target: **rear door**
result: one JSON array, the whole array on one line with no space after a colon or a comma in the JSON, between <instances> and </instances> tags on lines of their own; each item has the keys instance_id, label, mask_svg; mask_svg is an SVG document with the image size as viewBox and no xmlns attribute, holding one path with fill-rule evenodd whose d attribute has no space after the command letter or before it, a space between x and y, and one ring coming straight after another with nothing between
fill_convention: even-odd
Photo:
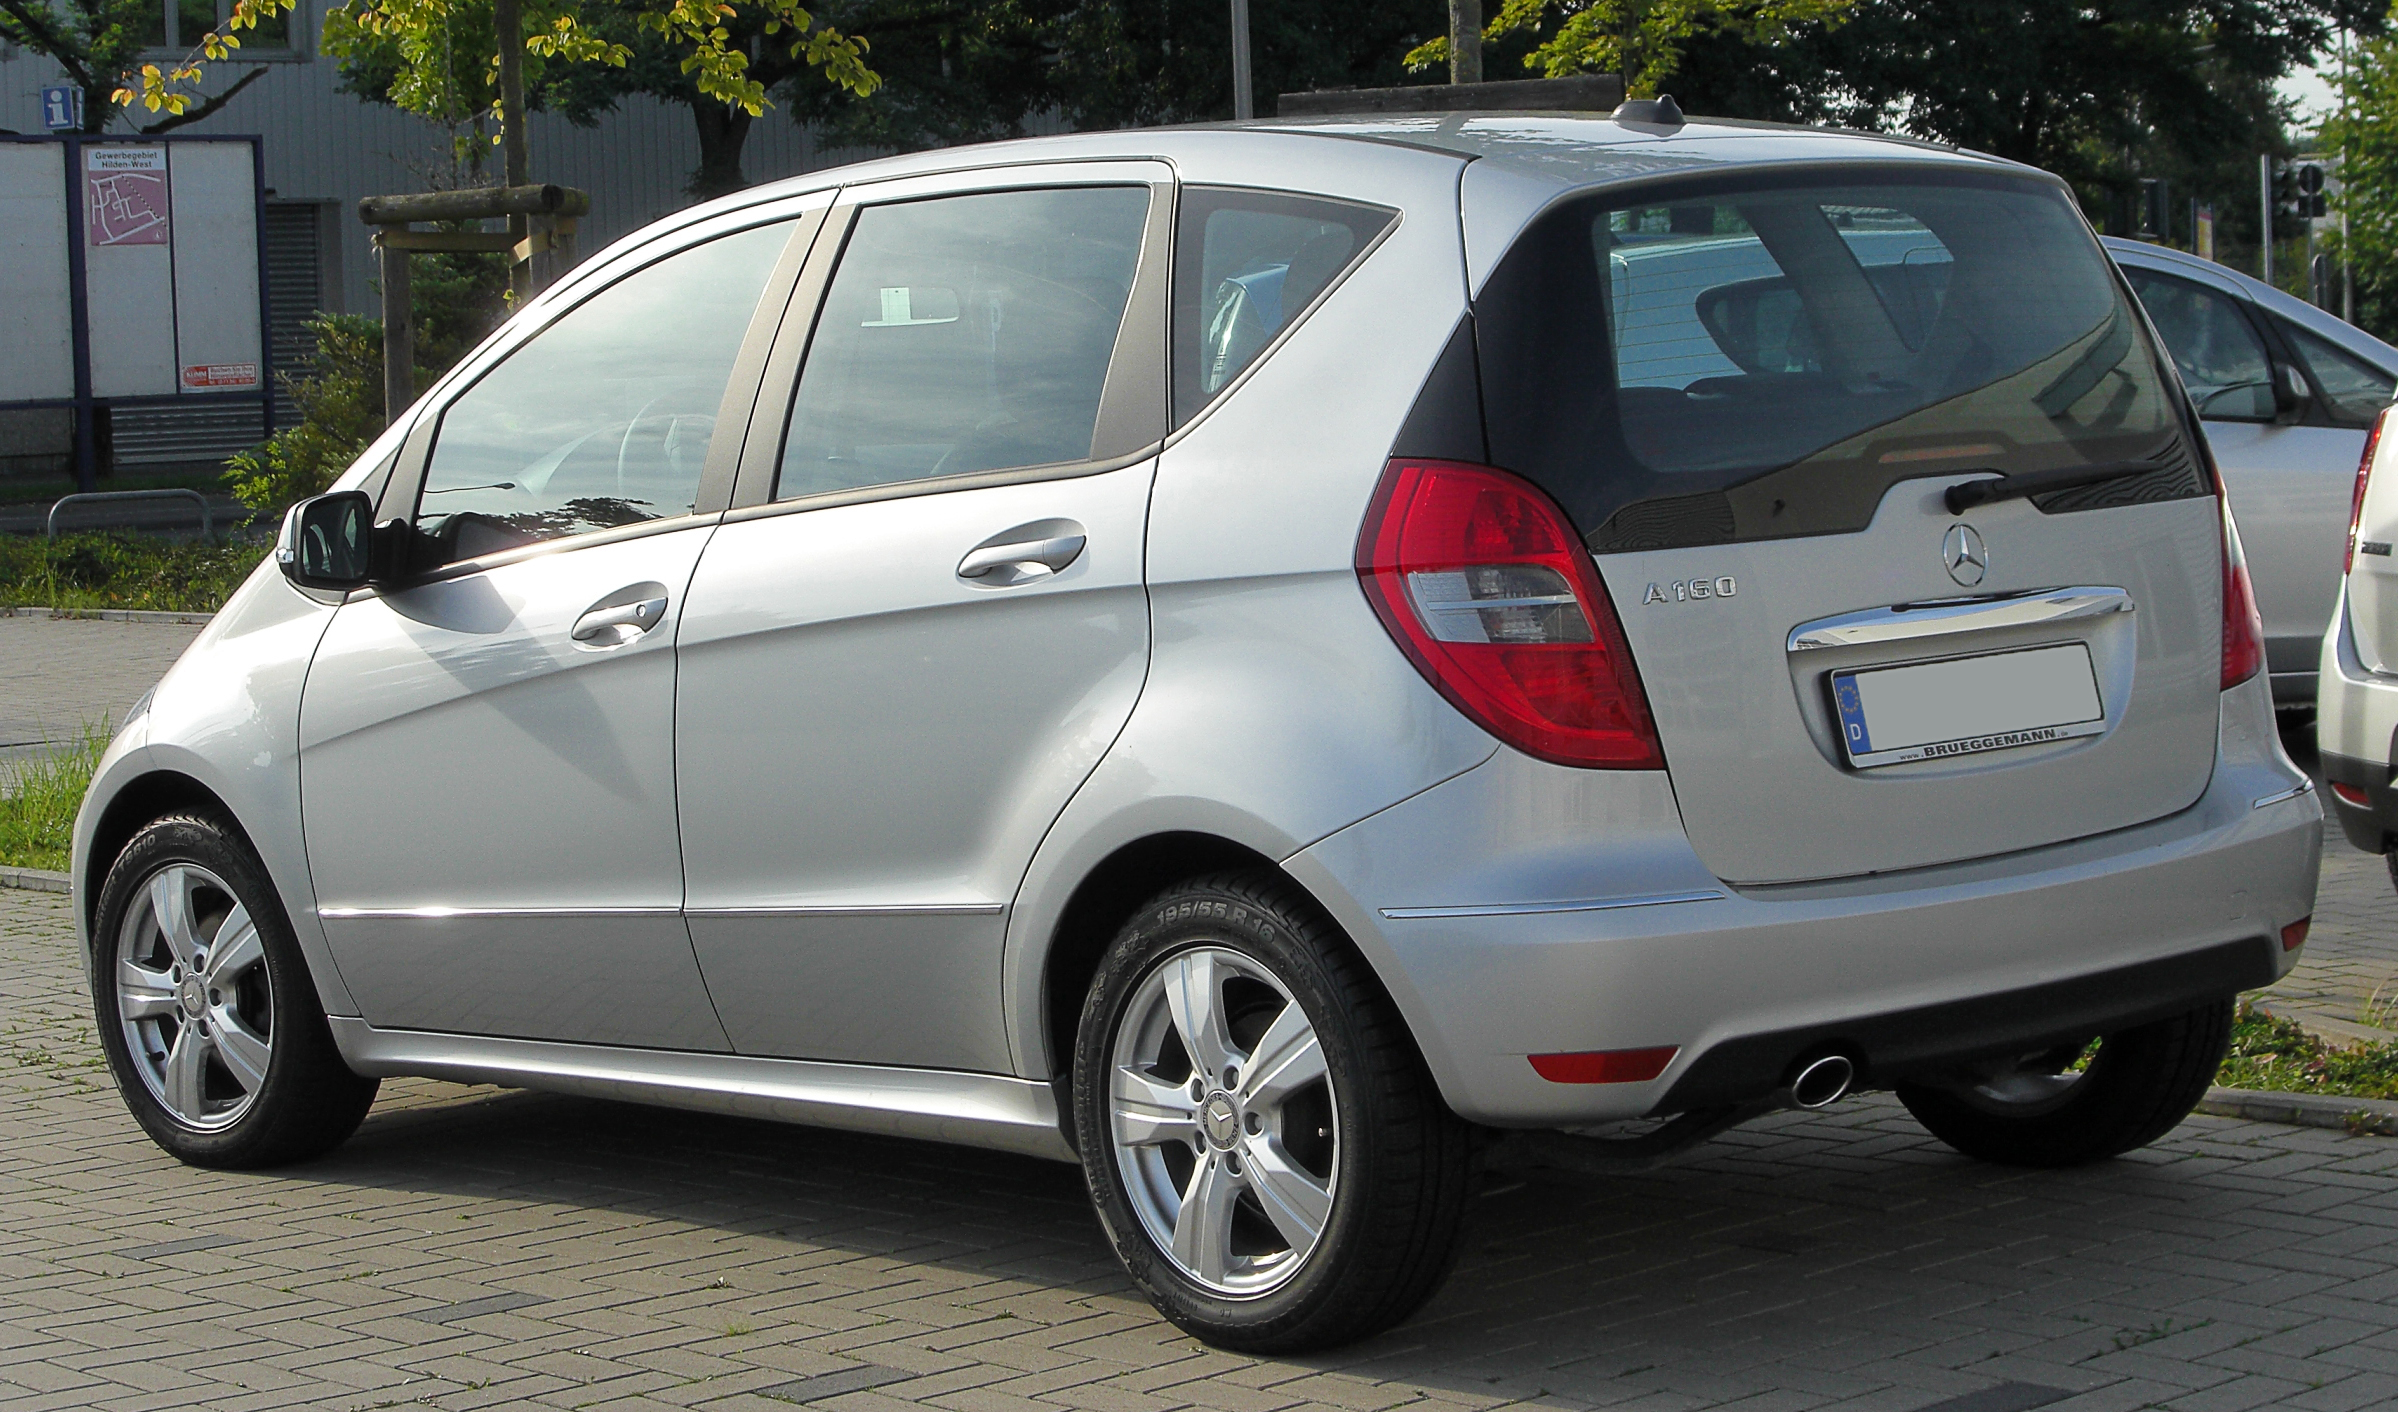
<instances>
[{"instance_id":1,"label":"rear door","mask_svg":"<svg viewBox=\"0 0 2398 1412\"><path fill-rule=\"evenodd\" d=\"M1741 883L1831 878L1986 856L2120 828L2186 808L2210 778L2219 708L2220 521L2182 409L2141 322L2068 197L2046 182L1963 169L1915 169L1842 180L1686 182L1655 196L1597 197L1551 211L1526 232L1476 300L1493 460L1548 487L1584 530L1641 668L1689 837L1714 872ZM1947 488L2003 474L2111 466L2130 468L2111 482L1950 511Z\"/></svg>"},{"instance_id":2,"label":"rear door","mask_svg":"<svg viewBox=\"0 0 2398 1412\"><path fill-rule=\"evenodd\" d=\"M2388 379L2325 340L2265 313L2243 296L2196 280L2128 265L2124 271L2171 355L2203 423L2236 516L2266 637L2269 664L2285 689L2305 698L2337 593L2339 558L2363 428L2390 396ZM2309 394L2293 404L2276 396L2275 382L2294 358Z\"/></svg>"},{"instance_id":3,"label":"rear door","mask_svg":"<svg viewBox=\"0 0 2398 1412\"><path fill-rule=\"evenodd\" d=\"M1010 1067L998 988L1007 909L1037 843L1127 718L1146 671L1148 633L1142 545L1155 449L1165 430L1164 305L1172 172L1153 162L1110 162L922 179L846 192L812 258L793 314L770 362L733 509L702 557L682 620L675 734L691 937L733 1045L740 1053L982 1070Z\"/></svg>"}]
</instances>

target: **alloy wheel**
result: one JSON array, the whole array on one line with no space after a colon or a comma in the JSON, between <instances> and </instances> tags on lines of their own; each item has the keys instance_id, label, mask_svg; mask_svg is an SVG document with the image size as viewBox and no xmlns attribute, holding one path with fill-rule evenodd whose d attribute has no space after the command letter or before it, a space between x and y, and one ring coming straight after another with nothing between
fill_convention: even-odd
<instances>
[{"instance_id":1,"label":"alloy wheel","mask_svg":"<svg viewBox=\"0 0 2398 1412\"><path fill-rule=\"evenodd\" d=\"M1143 978L1123 1012L1113 1043L1107 1100L1114 1161L1134 1210L1157 1247L1183 1275L1222 1297L1255 1297L1279 1288L1297 1274L1325 1232L1336 1193L1340 1136L1330 1072L1314 1028L1288 988L1258 961L1222 946L1202 945L1168 956Z\"/></svg>"},{"instance_id":2,"label":"alloy wheel","mask_svg":"<svg viewBox=\"0 0 2398 1412\"><path fill-rule=\"evenodd\" d=\"M113 958L118 1017L133 1066L154 1099L180 1124L199 1131L218 1131L241 1119L264 1086L272 1052L272 993L264 946L254 919L226 883L207 868L180 862L161 867L146 880L119 927Z\"/></svg>"}]
</instances>

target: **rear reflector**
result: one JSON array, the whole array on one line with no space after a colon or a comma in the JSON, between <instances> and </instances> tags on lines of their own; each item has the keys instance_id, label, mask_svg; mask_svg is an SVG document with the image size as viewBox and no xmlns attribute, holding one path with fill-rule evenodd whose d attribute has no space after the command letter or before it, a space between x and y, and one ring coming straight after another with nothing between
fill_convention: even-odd
<instances>
[{"instance_id":1,"label":"rear reflector","mask_svg":"<svg viewBox=\"0 0 2398 1412\"><path fill-rule=\"evenodd\" d=\"M2311 916L2299 920L2283 928L2281 932L2281 943L2284 952L2295 951L2304 944L2311 925Z\"/></svg>"},{"instance_id":2,"label":"rear reflector","mask_svg":"<svg viewBox=\"0 0 2398 1412\"><path fill-rule=\"evenodd\" d=\"M1506 744L1544 761L1588 768L1659 770L1665 761L1627 641L1587 549L1556 503L1530 483L1501 470L1456 462L1392 460L1371 504L1359 539L1355 564L1366 596L1394 640L1432 686L1469 718Z\"/></svg>"},{"instance_id":3,"label":"rear reflector","mask_svg":"<svg viewBox=\"0 0 2398 1412\"><path fill-rule=\"evenodd\" d=\"M1657 1048L1573 1053L1536 1054L1528 1056L1532 1066L1540 1076L1552 1082L1582 1084L1645 1082L1661 1074L1678 1052L1678 1045Z\"/></svg>"},{"instance_id":4,"label":"rear reflector","mask_svg":"<svg viewBox=\"0 0 2398 1412\"><path fill-rule=\"evenodd\" d=\"M2359 807L2370 807L2371 802L2369 796L2362 790L2354 786L2333 781L2330 787L2335 796L2343 802Z\"/></svg>"}]
</instances>

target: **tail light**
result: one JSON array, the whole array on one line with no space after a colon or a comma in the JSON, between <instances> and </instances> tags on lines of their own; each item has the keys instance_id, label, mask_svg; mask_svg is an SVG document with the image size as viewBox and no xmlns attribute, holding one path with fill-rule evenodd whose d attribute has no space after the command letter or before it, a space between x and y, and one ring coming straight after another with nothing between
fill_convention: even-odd
<instances>
[{"instance_id":1,"label":"tail light","mask_svg":"<svg viewBox=\"0 0 2398 1412\"><path fill-rule=\"evenodd\" d=\"M2352 570L2360 533L2362 508L2366 499L2370 477L2380 436L2392 409L2386 407L2375 418L2363 448L2353 487L2351 514L2343 572L2344 576Z\"/></svg>"},{"instance_id":2,"label":"tail light","mask_svg":"<svg viewBox=\"0 0 2398 1412\"><path fill-rule=\"evenodd\" d=\"M1445 699L1506 744L1543 760L1581 768L1662 769L1664 756L1628 645L1587 550L1556 504L1527 481L1493 468L1455 462L1395 460L1389 464L1359 537L1357 569L1367 597L1401 649Z\"/></svg>"},{"instance_id":3,"label":"tail light","mask_svg":"<svg viewBox=\"0 0 2398 1412\"><path fill-rule=\"evenodd\" d=\"M2229 690L2256 675L2263 667L2265 655L2261 620L2227 495L2221 498L2223 557L2222 609L2223 613L2220 689Z\"/></svg>"}]
</instances>

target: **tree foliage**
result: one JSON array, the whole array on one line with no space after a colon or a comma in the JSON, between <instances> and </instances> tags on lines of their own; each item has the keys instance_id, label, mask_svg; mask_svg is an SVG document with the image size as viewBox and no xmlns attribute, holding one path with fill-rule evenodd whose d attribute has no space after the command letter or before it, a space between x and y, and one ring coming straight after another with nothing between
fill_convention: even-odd
<instances>
[{"instance_id":1,"label":"tree foliage","mask_svg":"<svg viewBox=\"0 0 2398 1412\"><path fill-rule=\"evenodd\" d=\"M257 7L275 3L287 11L292 0L238 0L232 21L223 33L211 31L193 44L190 58L164 67L140 61L164 30L160 0L0 0L0 45L12 45L50 58L83 94L83 133L100 134L119 111L136 103L164 117L137 130L145 134L162 133L212 115L266 71L257 67L215 97L202 99L178 85L197 73L195 60L204 57L226 58L239 46L238 29L248 29L274 12Z\"/></svg>"},{"instance_id":2,"label":"tree foliage","mask_svg":"<svg viewBox=\"0 0 2398 1412\"><path fill-rule=\"evenodd\" d=\"M1511 39L1532 41L1522 65L1542 77L1563 77L1581 73L1615 73L1622 77L1627 96L1653 96L1676 72L1692 43L1721 36L1764 47L1779 44L1801 25L1837 26L1853 0L1507 0L1484 28L1485 44L1502 44ZM1410 71L1444 68L1450 55L1446 35L1428 41L1405 56Z\"/></svg>"},{"instance_id":3,"label":"tree foliage","mask_svg":"<svg viewBox=\"0 0 2398 1412\"><path fill-rule=\"evenodd\" d=\"M2340 189L2334 200L2347 225L2340 246L2354 273L2357 323L2387 339L2398 334L2398 38L2385 35L2358 45L2343 83L2341 112L2324 126L2323 147L2340 158Z\"/></svg>"}]
</instances>

